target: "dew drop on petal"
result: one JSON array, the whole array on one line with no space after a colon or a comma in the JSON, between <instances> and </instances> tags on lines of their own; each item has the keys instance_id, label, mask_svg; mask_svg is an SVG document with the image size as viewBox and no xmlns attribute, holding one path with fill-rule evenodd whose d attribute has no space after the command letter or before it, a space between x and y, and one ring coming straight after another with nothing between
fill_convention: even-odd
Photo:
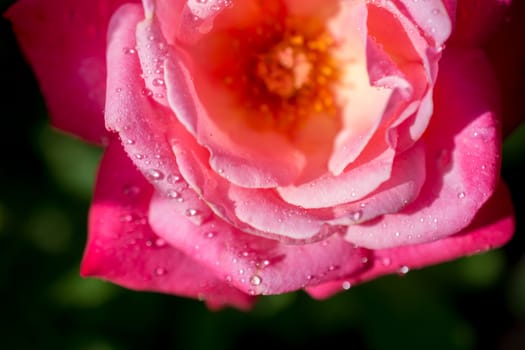
<instances>
[{"instance_id":1,"label":"dew drop on petal","mask_svg":"<svg viewBox=\"0 0 525 350\"><path fill-rule=\"evenodd\" d=\"M146 88L143 88L141 92L142 95L148 97L153 95L153 93L150 89Z\"/></svg>"},{"instance_id":2,"label":"dew drop on petal","mask_svg":"<svg viewBox=\"0 0 525 350\"><path fill-rule=\"evenodd\" d=\"M167 182L170 184L174 184L178 182L179 180L180 182L180 176L172 174L170 174L167 178Z\"/></svg>"},{"instance_id":3,"label":"dew drop on petal","mask_svg":"<svg viewBox=\"0 0 525 350\"><path fill-rule=\"evenodd\" d=\"M123 214L125 215L121 215L119 219L121 223L122 222L132 222L133 220L133 216L130 214Z\"/></svg>"},{"instance_id":4,"label":"dew drop on petal","mask_svg":"<svg viewBox=\"0 0 525 350\"><path fill-rule=\"evenodd\" d=\"M154 274L157 276L162 276L166 274L167 273L166 269L165 269L161 267L157 267L156 269L155 267Z\"/></svg>"},{"instance_id":5,"label":"dew drop on petal","mask_svg":"<svg viewBox=\"0 0 525 350\"><path fill-rule=\"evenodd\" d=\"M363 213L360 209L359 211L356 211L350 214L351 219L354 221L359 221L362 217Z\"/></svg>"},{"instance_id":6,"label":"dew drop on petal","mask_svg":"<svg viewBox=\"0 0 525 350\"><path fill-rule=\"evenodd\" d=\"M384 257L382 260L382 264L386 267L391 265L391 259L388 257Z\"/></svg>"},{"instance_id":7,"label":"dew drop on petal","mask_svg":"<svg viewBox=\"0 0 525 350\"><path fill-rule=\"evenodd\" d=\"M186 210L186 215L191 217L197 215L197 213L198 213L196 209L191 208Z\"/></svg>"},{"instance_id":8,"label":"dew drop on petal","mask_svg":"<svg viewBox=\"0 0 525 350\"><path fill-rule=\"evenodd\" d=\"M167 191L167 194L168 198L172 199L176 199L179 198L180 194L176 191L172 189L171 189Z\"/></svg>"},{"instance_id":9,"label":"dew drop on petal","mask_svg":"<svg viewBox=\"0 0 525 350\"><path fill-rule=\"evenodd\" d=\"M208 232L207 234L206 232L206 237L210 239L215 237L215 232Z\"/></svg>"},{"instance_id":10,"label":"dew drop on petal","mask_svg":"<svg viewBox=\"0 0 525 350\"><path fill-rule=\"evenodd\" d=\"M166 85L165 84L164 80L160 78L154 78L152 82L153 86L158 86L156 87L162 86Z\"/></svg>"},{"instance_id":11,"label":"dew drop on petal","mask_svg":"<svg viewBox=\"0 0 525 350\"><path fill-rule=\"evenodd\" d=\"M138 186L128 185L127 185L123 187L123 194L127 196L135 196L139 194L141 190L140 189Z\"/></svg>"},{"instance_id":12,"label":"dew drop on petal","mask_svg":"<svg viewBox=\"0 0 525 350\"><path fill-rule=\"evenodd\" d=\"M250 284L255 286L259 286L262 282L262 281L261 277L257 275L253 275L250 279Z\"/></svg>"},{"instance_id":13,"label":"dew drop on petal","mask_svg":"<svg viewBox=\"0 0 525 350\"><path fill-rule=\"evenodd\" d=\"M342 284L342 289L347 290L349 290L351 287L351 283L348 281L344 281Z\"/></svg>"},{"instance_id":14,"label":"dew drop on petal","mask_svg":"<svg viewBox=\"0 0 525 350\"><path fill-rule=\"evenodd\" d=\"M157 238L155 241L155 246L160 247L162 247L166 245L166 241L165 240L161 238Z\"/></svg>"},{"instance_id":15,"label":"dew drop on petal","mask_svg":"<svg viewBox=\"0 0 525 350\"><path fill-rule=\"evenodd\" d=\"M460 199L466 198L464 197L466 196L465 192L462 192L458 193L457 197Z\"/></svg>"},{"instance_id":16,"label":"dew drop on petal","mask_svg":"<svg viewBox=\"0 0 525 350\"><path fill-rule=\"evenodd\" d=\"M135 54L136 52L137 51L133 48L125 47L123 50L124 53L127 54Z\"/></svg>"},{"instance_id":17,"label":"dew drop on petal","mask_svg":"<svg viewBox=\"0 0 525 350\"><path fill-rule=\"evenodd\" d=\"M149 169L148 171L147 169L146 175L150 180L154 181L158 181L163 179L164 177L163 173L161 171L154 169Z\"/></svg>"},{"instance_id":18,"label":"dew drop on petal","mask_svg":"<svg viewBox=\"0 0 525 350\"><path fill-rule=\"evenodd\" d=\"M410 270L410 268L408 266L404 265L402 266L398 269L398 273L402 275L403 275L407 274Z\"/></svg>"}]
</instances>

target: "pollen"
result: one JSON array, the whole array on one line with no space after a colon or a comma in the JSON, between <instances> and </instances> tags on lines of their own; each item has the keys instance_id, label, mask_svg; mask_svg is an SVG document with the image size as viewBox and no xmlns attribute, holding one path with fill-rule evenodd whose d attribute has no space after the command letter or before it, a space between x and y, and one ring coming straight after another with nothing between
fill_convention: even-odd
<instances>
[{"instance_id":1,"label":"pollen","mask_svg":"<svg viewBox=\"0 0 525 350\"><path fill-rule=\"evenodd\" d=\"M307 122L313 115L325 118L334 118L338 112L334 93L341 74L338 63L333 54L337 48L337 44L324 27L316 23L312 25L303 18L264 25L257 25L251 32L245 31L238 33L234 41L238 43L239 57L246 57L236 67L236 72L225 71L221 79L239 100L240 104L245 107L249 125L255 128L270 128L285 131L298 127Z\"/></svg>"}]
</instances>

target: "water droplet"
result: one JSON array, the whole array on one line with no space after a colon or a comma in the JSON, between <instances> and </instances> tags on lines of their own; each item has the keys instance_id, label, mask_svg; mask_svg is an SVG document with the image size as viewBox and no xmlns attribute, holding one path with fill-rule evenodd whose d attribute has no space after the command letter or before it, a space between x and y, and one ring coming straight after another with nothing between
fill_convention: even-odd
<instances>
[{"instance_id":1,"label":"water droplet","mask_svg":"<svg viewBox=\"0 0 525 350\"><path fill-rule=\"evenodd\" d=\"M135 196L139 194L141 190L140 191L140 187L131 185L127 185L123 187L123 191L124 195L129 196Z\"/></svg>"},{"instance_id":2,"label":"water droplet","mask_svg":"<svg viewBox=\"0 0 525 350\"><path fill-rule=\"evenodd\" d=\"M163 179L164 177L163 173L161 171L154 169L149 169L148 171L147 169L146 175L150 180L154 181L158 181Z\"/></svg>"},{"instance_id":3,"label":"water droplet","mask_svg":"<svg viewBox=\"0 0 525 350\"><path fill-rule=\"evenodd\" d=\"M191 208L186 210L186 215L191 217L197 215L198 211L195 209Z\"/></svg>"},{"instance_id":4,"label":"water droplet","mask_svg":"<svg viewBox=\"0 0 525 350\"><path fill-rule=\"evenodd\" d=\"M350 214L351 219L354 221L359 221L362 217L363 213L360 209L359 211L356 211Z\"/></svg>"},{"instance_id":5,"label":"water droplet","mask_svg":"<svg viewBox=\"0 0 525 350\"><path fill-rule=\"evenodd\" d=\"M176 199L179 198L180 194L176 191L172 189L171 189L167 191L167 194L168 198L172 199Z\"/></svg>"},{"instance_id":6,"label":"water droplet","mask_svg":"<svg viewBox=\"0 0 525 350\"><path fill-rule=\"evenodd\" d=\"M361 263L364 264L368 263L368 257L365 257L361 258Z\"/></svg>"},{"instance_id":7,"label":"water droplet","mask_svg":"<svg viewBox=\"0 0 525 350\"><path fill-rule=\"evenodd\" d=\"M121 93L122 92L122 88L116 88L115 91L117 93Z\"/></svg>"},{"instance_id":8,"label":"water droplet","mask_svg":"<svg viewBox=\"0 0 525 350\"><path fill-rule=\"evenodd\" d=\"M228 281L228 283L232 282L232 277L230 275L226 275L225 279L227 283Z\"/></svg>"},{"instance_id":9,"label":"water droplet","mask_svg":"<svg viewBox=\"0 0 525 350\"><path fill-rule=\"evenodd\" d=\"M250 279L250 284L255 286L259 286L262 282L262 281L261 277L257 275L253 275Z\"/></svg>"},{"instance_id":10,"label":"water droplet","mask_svg":"<svg viewBox=\"0 0 525 350\"><path fill-rule=\"evenodd\" d=\"M402 275L403 275L407 274L410 270L410 268L408 266L404 265L402 266L398 269L398 273Z\"/></svg>"},{"instance_id":11,"label":"water droplet","mask_svg":"<svg viewBox=\"0 0 525 350\"><path fill-rule=\"evenodd\" d=\"M330 265L328 269L330 271L334 271L335 270L335 266L334 265Z\"/></svg>"},{"instance_id":12,"label":"water droplet","mask_svg":"<svg viewBox=\"0 0 525 350\"><path fill-rule=\"evenodd\" d=\"M457 197L460 199L466 198L464 197L466 196L465 192L462 192L458 193Z\"/></svg>"},{"instance_id":13,"label":"water droplet","mask_svg":"<svg viewBox=\"0 0 525 350\"><path fill-rule=\"evenodd\" d=\"M142 154L138 153L134 155L136 159L140 160L144 159L145 156Z\"/></svg>"},{"instance_id":14,"label":"water droplet","mask_svg":"<svg viewBox=\"0 0 525 350\"><path fill-rule=\"evenodd\" d=\"M263 263L264 268L265 267L269 266L270 262L269 260L264 260Z\"/></svg>"},{"instance_id":15,"label":"water droplet","mask_svg":"<svg viewBox=\"0 0 525 350\"><path fill-rule=\"evenodd\" d=\"M388 257L384 257L382 260L382 264L386 267L391 265L391 259Z\"/></svg>"},{"instance_id":16,"label":"water droplet","mask_svg":"<svg viewBox=\"0 0 525 350\"><path fill-rule=\"evenodd\" d=\"M166 269L165 269L161 267L157 267L154 271L155 275L158 276L162 276L166 274L167 273Z\"/></svg>"},{"instance_id":17,"label":"water droplet","mask_svg":"<svg viewBox=\"0 0 525 350\"><path fill-rule=\"evenodd\" d=\"M400 232L397 231L394 233L395 237L400 237Z\"/></svg>"},{"instance_id":18,"label":"water droplet","mask_svg":"<svg viewBox=\"0 0 525 350\"><path fill-rule=\"evenodd\" d=\"M144 96L148 97L153 95L153 93L150 89L146 88L144 88L141 90L141 94Z\"/></svg>"},{"instance_id":19,"label":"water droplet","mask_svg":"<svg viewBox=\"0 0 525 350\"><path fill-rule=\"evenodd\" d=\"M160 247L164 247L166 245L166 241L165 240L161 238L157 238L155 241L155 246Z\"/></svg>"},{"instance_id":20,"label":"water droplet","mask_svg":"<svg viewBox=\"0 0 525 350\"><path fill-rule=\"evenodd\" d=\"M244 269L241 269L238 271L240 275L243 275L245 273Z\"/></svg>"},{"instance_id":21,"label":"water droplet","mask_svg":"<svg viewBox=\"0 0 525 350\"><path fill-rule=\"evenodd\" d=\"M206 237L210 239L215 237L215 232L208 232L207 234L206 232Z\"/></svg>"},{"instance_id":22,"label":"water droplet","mask_svg":"<svg viewBox=\"0 0 525 350\"><path fill-rule=\"evenodd\" d=\"M342 284L342 289L345 290L349 290L351 287L351 283L348 281L344 281Z\"/></svg>"},{"instance_id":23,"label":"water droplet","mask_svg":"<svg viewBox=\"0 0 525 350\"><path fill-rule=\"evenodd\" d=\"M126 142L128 145L132 145L136 142L134 141L135 140L130 139L126 140Z\"/></svg>"},{"instance_id":24,"label":"water droplet","mask_svg":"<svg viewBox=\"0 0 525 350\"><path fill-rule=\"evenodd\" d=\"M131 48L127 47L123 49L123 52L126 54L135 54L136 52L137 51L133 48Z\"/></svg>"},{"instance_id":25,"label":"water droplet","mask_svg":"<svg viewBox=\"0 0 525 350\"><path fill-rule=\"evenodd\" d=\"M130 214L123 214L125 215L121 215L119 219L120 219L120 222L132 222L133 220L133 216Z\"/></svg>"},{"instance_id":26,"label":"water droplet","mask_svg":"<svg viewBox=\"0 0 525 350\"><path fill-rule=\"evenodd\" d=\"M164 80L160 78L156 78L152 80L153 87L154 86L158 86L156 87L164 86L165 84Z\"/></svg>"},{"instance_id":27,"label":"water droplet","mask_svg":"<svg viewBox=\"0 0 525 350\"><path fill-rule=\"evenodd\" d=\"M170 174L167 178L167 182L170 184L174 184L178 182L179 180L180 182L180 176L172 174Z\"/></svg>"}]
</instances>

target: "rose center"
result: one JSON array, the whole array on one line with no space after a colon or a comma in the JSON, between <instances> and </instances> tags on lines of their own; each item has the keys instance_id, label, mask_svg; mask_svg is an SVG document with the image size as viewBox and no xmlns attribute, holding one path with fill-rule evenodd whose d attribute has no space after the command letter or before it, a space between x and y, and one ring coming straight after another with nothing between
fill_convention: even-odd
<instances>
[{"instance_id":1,"label":"rose center","mask_svg":"<svg viewBox=\"0 0 525 350\"><path fill-rule=\"evenodd\" d=\"M233 22L225 19L220 30L213 31L200 41L195 56L202 60L202 66L206 68L228 94L228 101L235 109L235 116L231 113L228 118L237 120L256 130L273 130L290 135L308 124L315 118L331 118L335 126L338 109L335 93L340 84L341 72L341 65L334 56L338 45L327 29L324 17L293 17L283 7L274 13L269 12L268 16L260 17L252 23L244 23L238 27L229 25ZM278 0L273 3L281 4Z\"/></svg>"},{"instance_id":2,"label":"rose center","mask_svg":"<svg viewBox=\"0 0 525 350\"><path fill-rule=\"evenodd\" d=\"M312 70L312 64L301 49L284 43L284 45L279 45L258 60L255 73L264 83L268 91L284 98L288 98L292 96L306 84L310 78L310 74Z\"/></svg>"}]
</instances>

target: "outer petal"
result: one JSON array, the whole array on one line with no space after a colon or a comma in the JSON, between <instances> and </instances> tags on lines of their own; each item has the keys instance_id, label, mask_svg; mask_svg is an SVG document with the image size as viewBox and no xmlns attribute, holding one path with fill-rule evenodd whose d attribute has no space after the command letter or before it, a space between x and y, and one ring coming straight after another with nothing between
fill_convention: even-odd
<instances>
[{"instance_id":1,"label":"outer petal","mask_svg":"<svg viewBox=\"0 0 525 350\"><path fill-rule=\"evenodd\" d=\"M501 144L498 121L499 107L495 79L484 54L476 50L452 50L442 59L435 97L436 109L425 138L427 145L427 181L418 199L398 213L386 215L379 220L349 228L347 235L348 240L364 247L376 249L426 242L448 236L457 232L468 225L479 208L490 196L498 181L500 162Z\"/></svg>"},{"instance_id":2,"label":"outer petal","mask_svg":"<svg viewBox=\"0 0 525 350\"><path fill-rule=\"evenodd\" d=\"M238 230L215 216L208 218L199 225L190 220L191 216L198 215L197 211L189 212L182 216L177 209L178 202L162 196L155 196L150 207L149 218L154 231L175 247L180 249L214 271L219 276L237 288L249 294L278 294L296 290L305 286L325 282L355 273L363 267L362 259L364 250L356 248L344 240L342 236L335 234L321 242L303 245L286 245L274 240L254 236Z\"/></svg>"},{"instance_id":3,"label":"outer petal","mask_svg":"<svg viewBox=\"0 0 525 350\"><path fill-rule=\"evenodd\" d=\"M203 299L212 308L230 305L245 309L251 305L253 298L232 287L216 277L213 272L186 255L182 251L170 246L152 231L147 218L148 205L152 194L152 187L135 168L116 140L112 139L103 159L100 170L89 222L89 237L82 265L81 273L85 276L96 276L133 289L162 292ZM172 220L172 226L177 224Z\"/></svg>"},{"instance_id":4,"label":"outer petal","mask_svg":"<svg viewBox=\"0 0 525 350\"><path fill-rule=\"evenodd\" d=\"M469 227L458 234L429 243L370 251L369 261L370 265L361 273L337 281L333 281L319 286L308 288L309 294L317 298L325 298L352 285L370 280L386 274L397 273L404 273L413 268L419 268L438 263L455 259L466 255L480 253L503 245L510 239L514 231L514 216L510 196L505 185L501 182L498 189L488 202L482 207Z\"/></svg>"},{"instance_id":5,"label":"outer petal","mask_svg":"<svg viewBox=\"0 0 525 350\"><path fill-rule=\"evenodd\" d=\"M103 116L106 71L105 62L106 35L109 18L118 7L129 0L79 1L61 0L53 1L31 0L22 0L17 2L5 14L13 23L13 27L23 51L33 68L39 81L50 111L52 122L56 127L75 134L92 142L101 143L107 133L104 127Z\"/></svg>"}]
</instances>

